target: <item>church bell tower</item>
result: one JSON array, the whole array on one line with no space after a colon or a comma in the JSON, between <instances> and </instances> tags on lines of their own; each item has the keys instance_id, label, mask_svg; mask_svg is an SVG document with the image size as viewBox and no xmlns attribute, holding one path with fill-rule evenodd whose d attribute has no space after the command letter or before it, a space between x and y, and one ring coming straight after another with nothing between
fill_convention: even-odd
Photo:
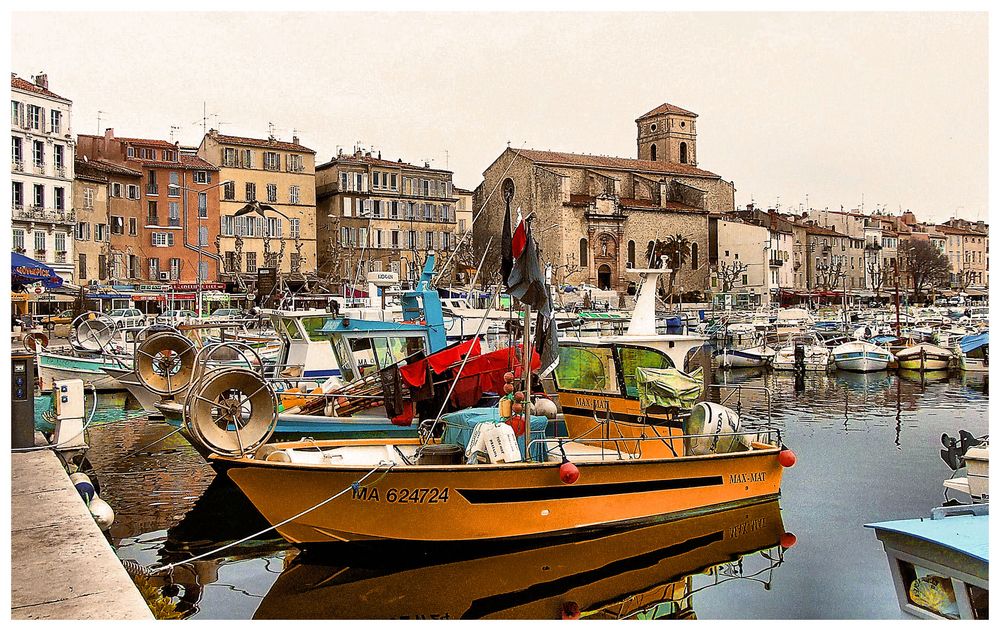
<instances>
[{"instance_id":1,"label":"church bell tower","mask_svg":"<svg viewBox=\"0 0 1000 631\"><path fill-rule=\"evenodd\" d=\"M665 103L636 119L637 131L637 155L639 159L661 162L688 164L697 167L696 134L696 122L697 114L670 104Z\"/></svg>"}]
</instances>

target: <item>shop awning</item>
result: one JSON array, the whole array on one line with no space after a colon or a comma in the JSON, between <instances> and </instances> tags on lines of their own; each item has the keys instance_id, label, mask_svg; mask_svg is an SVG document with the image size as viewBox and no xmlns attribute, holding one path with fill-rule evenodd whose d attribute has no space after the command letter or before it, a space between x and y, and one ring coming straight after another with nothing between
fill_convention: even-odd
<instances>
[{"instance_id":1,"label":"shop awning","mask_svg":"<svg viewBox=\"0 0 1000 631\"><path fill-rule=\"evenodd\" d=\"M12 269L12 285L21 286L40 282L48 289L54 289L63 285L63 280L50 266L13 251L11 255Z\"/></svg>"}]
</instances>

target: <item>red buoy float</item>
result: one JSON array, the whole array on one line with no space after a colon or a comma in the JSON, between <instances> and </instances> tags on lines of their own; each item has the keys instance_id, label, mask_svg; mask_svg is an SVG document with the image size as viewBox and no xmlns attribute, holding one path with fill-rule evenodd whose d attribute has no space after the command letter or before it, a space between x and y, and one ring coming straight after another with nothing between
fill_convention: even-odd
<instances>
[{"instance_id":1,"label":"red buoy float","mask_svg":"<svg viewBox=\"0 0 1000 631\"><path fill-rule=\"evenodd\" d=\"M781 466L788 468L792 467L796 462L796 457L793 451L787 448L781 450L778 455L778 461Z\"/></svg>"},{"instance_id":2,"label":"red buoy float","mask_svg":"<svg viewBox=\"0 0 1000 631\"><path fill-rule=\"evenodd\" d=\"M580 472L577 466L566 458L564 457L559 469L559 474L561 481L565 484L573 484L580 478Z\"/></svg>"},{"instance_id":3,"label":"red buoy float","mask_svg":"<svg viewBox=\"0 0 1000 631\"><path fill-rule=\"evenodd\" d=\"M562 620L578 620L581 615L580 609L578 603L571 601L563 602L562 609Z\"/></svg>"},{"instance_id":4,"label":"red buoy float","mask_svg":"<svg viewBox=\"0 0 1000 631\"><path fill-rule=\"evenodd\" d=\"M780 540L780 544L782 548L787 549L792 547L797 543L797 538L794 534L789 532L786 532L781 535Z\"/></svg>"}]
</instances>

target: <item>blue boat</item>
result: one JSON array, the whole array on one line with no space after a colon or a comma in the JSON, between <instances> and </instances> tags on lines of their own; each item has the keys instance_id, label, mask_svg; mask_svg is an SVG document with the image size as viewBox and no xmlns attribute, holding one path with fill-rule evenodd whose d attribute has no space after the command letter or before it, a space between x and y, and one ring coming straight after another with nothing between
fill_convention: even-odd
<instances>
[{"instance_id":1,"label":"blue boat","mask_svg":"<svg viewBox=\"0 0 1000 631\"><path fill-rule=\"evenodd\" d=\"M929 518L909 519L866 524L883 543L900 607L905 612L918 617L932 619L988 619L988 569L989 557L988 534L989 527L988 504L936 507Z\"/></svg>"},{"instance_id":2,"label":"blue boat","mask_svg":"<svg viewBox=\"0 0 1000 631\"><path fill-rule=\"evenodd\" d=\"M989 368L989 336L988 331L982 333L963 337L959 342L960 358L960 367L962 371L983 372L988 372Z\"/></svg>"}]
</instances>

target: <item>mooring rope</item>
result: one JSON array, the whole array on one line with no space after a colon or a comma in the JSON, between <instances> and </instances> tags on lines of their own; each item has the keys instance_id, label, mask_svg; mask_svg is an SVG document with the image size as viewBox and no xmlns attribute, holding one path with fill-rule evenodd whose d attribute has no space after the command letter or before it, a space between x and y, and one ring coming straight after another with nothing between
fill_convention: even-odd
<instances>
[{"instance_id":1,"label":"mooring rope","mask_svg":"<svg viewBox=\"0 0 1000 631\"><path fill-rule=\"evenodd\" d=\"M376 483L382 479L397 463L389 462L382 460L375 467L360 478L332 496L327 498L311 507L304 510L295 515L269 527L240 539L229 543L210 551L185 560L154 568L142 568L141 574L149 576L173 569L178 566L193 562L208 557L257 537L287 524L319 508L340 497L349 491L356 491L361 488L363 482L382 468L386 467L385 473ZM130 569L137 570L138 563L133 562Z\"/></svg>"}]
</instances>

